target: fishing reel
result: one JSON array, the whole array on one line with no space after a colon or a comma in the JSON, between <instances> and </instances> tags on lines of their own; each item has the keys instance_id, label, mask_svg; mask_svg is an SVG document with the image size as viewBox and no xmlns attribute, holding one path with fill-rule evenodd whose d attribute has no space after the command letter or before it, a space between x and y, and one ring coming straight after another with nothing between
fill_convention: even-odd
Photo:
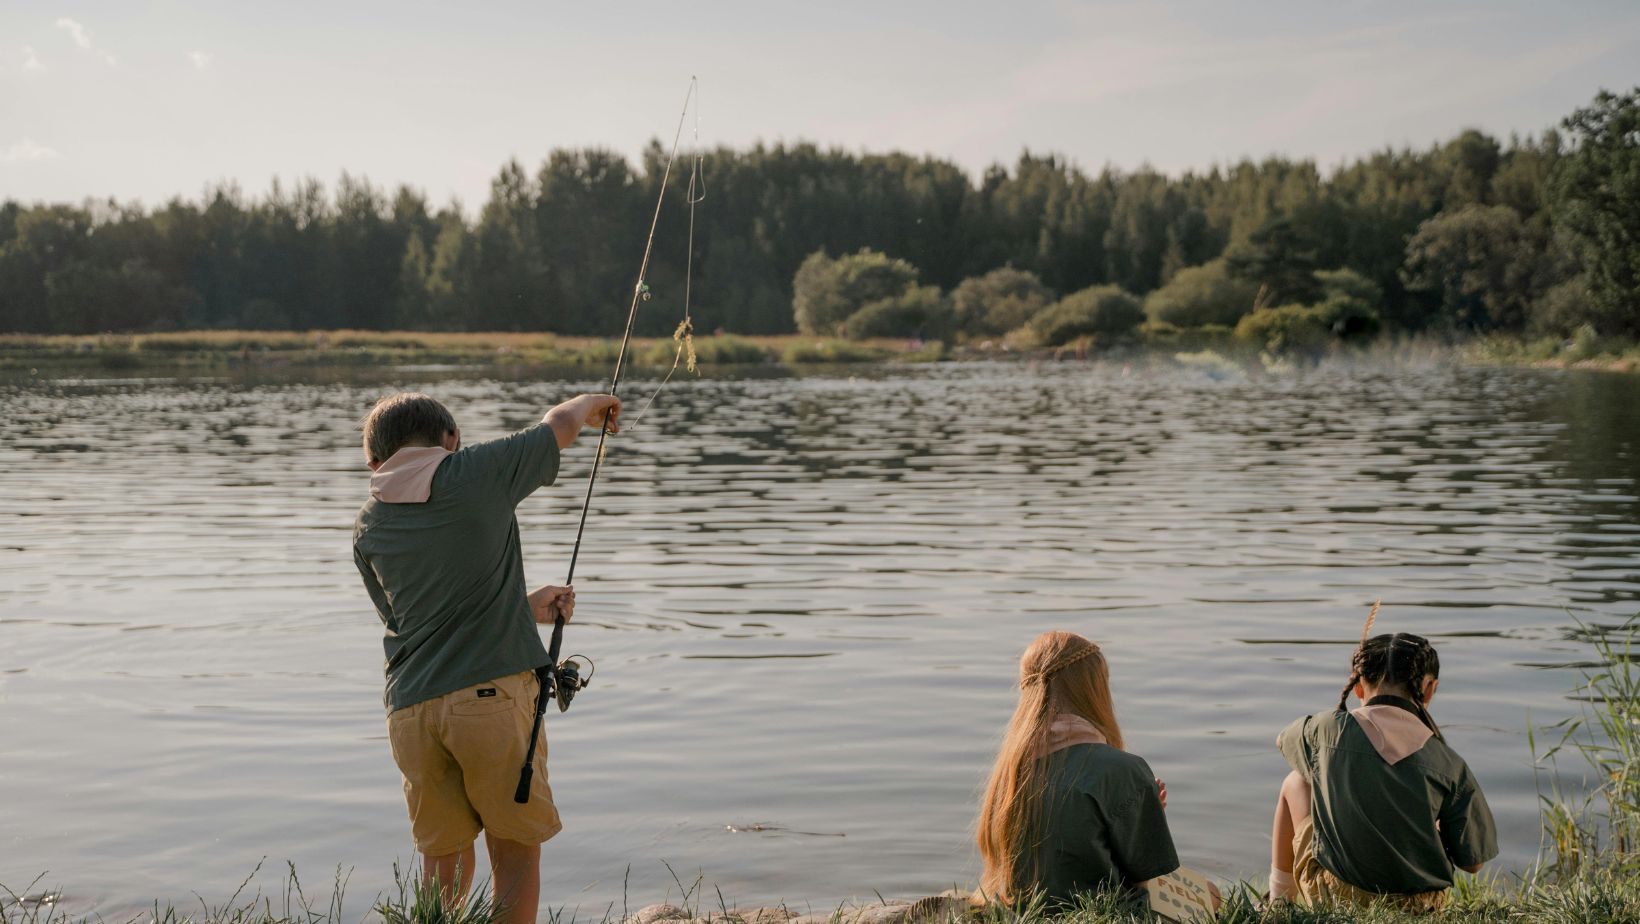
<instances>
[{"instance_id":1,"label":"fishing reel","mask_svg":"<svg viewBox=\"0 0 1640 924\"><path fill-rule=\"evenodd\" d=\"M561 713L567 710L575 695L588 686L595 670L595 663L585 655L573 655L563 661L541 666L535 670L540 685L529 738L514 797L515 803L524 804L529 801L533 769L533 757L537 748L542 722L549 698L556 699ZM587 662L587 676L582 678L576 659ZM557 644L556 639L550 656L556 656ZM562 620L557 623L557 631L561 634Z\"/></svg>"},{"instance_id":2,"label":"fishing reel","mask_svg":"<svg viewBox=\"0 0 1640 924\"><path fill-rule=\"evenodd\" d=\"M561 713L567 711L575 695L589 685L595 670L595 664L588 656L576 654L567 658L556 666L548 675L546 692L556 699ZM576 659L586 662L587 668L586 676L582 677Z\"/></svg>"}]
</instances>

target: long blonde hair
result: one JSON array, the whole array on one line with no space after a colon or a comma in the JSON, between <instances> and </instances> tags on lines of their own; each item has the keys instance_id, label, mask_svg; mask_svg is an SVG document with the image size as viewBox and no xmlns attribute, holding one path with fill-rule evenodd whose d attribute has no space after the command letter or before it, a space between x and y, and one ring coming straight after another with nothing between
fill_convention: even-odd
<instances>
[{"instance_id":1,"label":"long blonde hair","mask_svg":"<svg viewBox=\"0 0 1640 924\"><path fill-rule=\"evenodd\" d=\"M1037 825L1047 782L1042 759L1047 750L1051 723L1058 714L1072 714L1091 722L1114 748L1123 748L1123 739L1113 708L1107 663L1097 644L1069 631L1049 631L1036 638L1020 659L1020 700L1007 729L987 785L978 822L977 843L985 866L979 891L984 900L1010 902L1035 879L1034 862L1035 844L1026 842Z\"/></svg>"}]
</instances>

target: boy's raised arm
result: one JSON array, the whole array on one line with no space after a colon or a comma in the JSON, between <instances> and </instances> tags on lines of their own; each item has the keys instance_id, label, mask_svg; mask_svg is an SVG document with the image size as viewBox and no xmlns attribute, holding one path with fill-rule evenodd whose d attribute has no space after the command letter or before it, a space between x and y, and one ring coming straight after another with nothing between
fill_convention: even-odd
<instances>
[{"instance_id":1,"label":"boy's raised arm","mask_svg":"<svg viewBox=\"0 0 1640 924\"><path fill-rule=\"evenodd\" d=\"M583 394L555 406L544 415L542 422L548 425L553 431L560 449L567 449L573 444L583 427L600 427L604 425L607 411L609 433L619 433L618 419L622 406L620 399L612 395Z\"/></svg>"}]
</instances>

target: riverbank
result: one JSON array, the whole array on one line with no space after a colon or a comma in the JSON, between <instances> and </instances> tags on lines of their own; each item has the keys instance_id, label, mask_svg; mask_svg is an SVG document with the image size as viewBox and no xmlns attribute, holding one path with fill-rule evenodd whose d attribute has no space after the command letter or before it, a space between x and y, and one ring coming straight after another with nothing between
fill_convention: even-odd
<instances>
[{"instance_id":1,"label":"riverbank","mask_svg":"<svg viewBox=\"0 0 1640 924\"><path fill-rule=\"evenodd\" d=\"M237 368L369 367L415 365L609 367L621 348L619 340L538 333L370 331L346 330L298 332L221 330L141 334L63 335L0 335L0 372L40 368L127 371L146 369L204 371ZM896 340L855 341L794 335L766 336L713 335L695 338L691 345L702 366L932 361L946 357L943 344ZM634 365L665 369L678 358L678 344L670 338L635 338L630 351Z\"/></svg>"},{"instance_id":2,"label":"riverbank","mask_svg":"<svg viewBox=\"0 0 1640 924\"><path fill-rule=\"evenodd\" d=\"M37 371L132 372L213 372L237 369L367 368L401 366L541 367L604 369L613 364L619 348L619 340L516 332L313 331L307 332L220 330L139 334L51 335L0 334L0 374ZM1102 357L1160 361L1225 370L1244 368L1277 371L1332 355L1384 362L1452 357L1470 364L1640 372L1640 343L1582 335L1571 338L1526 338L1500 335L1455 342L1429 337L1378 340L1362 346L1339 346L1325 353L1271 355L1224 336L1174 331L1099 349L1089 342L1051 349L1020 350L999 340L951 346L940 342L893 339L854 340L797 335L749 336L722 334L695 338L692 345L700 366L709 369L731 366L796 366L854 363L921 363L948 360L1058 361ZM634 338L630 360L635 368L665 371L679 357L678 344L670 338Z\"/></svg>"},{"instance_id":3,"label":"riverbank","mask_svg":"<svg viewBox=\"0 0 1640 924\"><path fill-rule=\"evenodd\" d=\"M1511 884L1464 882L1446 910L1429 916L1382 908L1354 909L1309 908L1283 903L1266 908L1250 886L1231 890L1218 913L1200 924L1491 924L1498 922L1563 922L1567 924L1633 924L1640 921L1640 869L1616 866L1563 879L1527 880ZM684 896L644 907L628 914L618 909L552 908L545 919L554 924L1148 924L1164 920L1111 894L1087 896L1077 907L1051 915L1033 908L1017 912L994 906L975 908L960 900L937 895L914 901L877 898L822 910L811 910L798 903L751 907L738 906L716 890L703 893L698 882ZM157 906L140 916L152 924L357 924L358 915L343 913L343 882L339 879L331 895L301 893L292 876L281 889L269 894L249 889L214 908L202 901L197 909ZM460 907L445 907L413 885L404 885L396 896L376 899L370 915L386 924L489 924L494 918L481 885ZM55 911L55 904L0 893L0 924L119 924L99 917L75 916Z\"/></svg>"}]
</instances>

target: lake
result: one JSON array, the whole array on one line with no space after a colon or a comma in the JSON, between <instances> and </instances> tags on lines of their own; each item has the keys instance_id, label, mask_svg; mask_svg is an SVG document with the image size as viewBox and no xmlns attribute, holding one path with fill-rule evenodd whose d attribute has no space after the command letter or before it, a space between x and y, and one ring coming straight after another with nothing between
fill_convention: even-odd
<instances>
[{"instance_id":1,"label":"lake","mask_svg":"<svg viewBox=\"0 0 1640 924\"><path fill-rule=\"evenodd\" d=\"M1570 631L1579 621L1614 623L1640 612L1640 376L1460 367L1430 361L1379 368L1341 364L1274 377L1113 364L880 366L674 382L609 452L578 569L578 610L564 649L593 657L597 677L567 714L549 713L551 777L566 829L544 848L543 902L587 919L660 900L701 876L733 902L823 910L850 896L917 897L977 878L971 831L978 794L1014 700L1018 654L1040 630L1071 628L1105 647L1127 742L1169 784L1169 818L1184 862L1222 878L1261 877L1268 866L1269 818L1284 765L1272 741L1285 722L1335 703L1368 605L1383 597L1379 629L1431 635L1444 663L1434 714L1482 783L1501 824L1505 868L1524 869L1537 851L1536 790L1526 731L1576 712L1570 693L1590 652ZM450 405L470 442L530 424L559 399L601 383L482 370L406 369L193 379L26 379L0 383L0 741L0 883L19 891L41 873L71 913L139 914L152 900L220 903L266 857L256 885L278 892L289 860L311 896L351 869L348 908L360 914L412 852L381 705L381 630L350 558L350 524L368 488L355 423L377 395L400 388L425 388ZM566 454L561 480L518 511L531 583L561 582L592 448L586 440Z\"/></svg>"}]
</instances>

